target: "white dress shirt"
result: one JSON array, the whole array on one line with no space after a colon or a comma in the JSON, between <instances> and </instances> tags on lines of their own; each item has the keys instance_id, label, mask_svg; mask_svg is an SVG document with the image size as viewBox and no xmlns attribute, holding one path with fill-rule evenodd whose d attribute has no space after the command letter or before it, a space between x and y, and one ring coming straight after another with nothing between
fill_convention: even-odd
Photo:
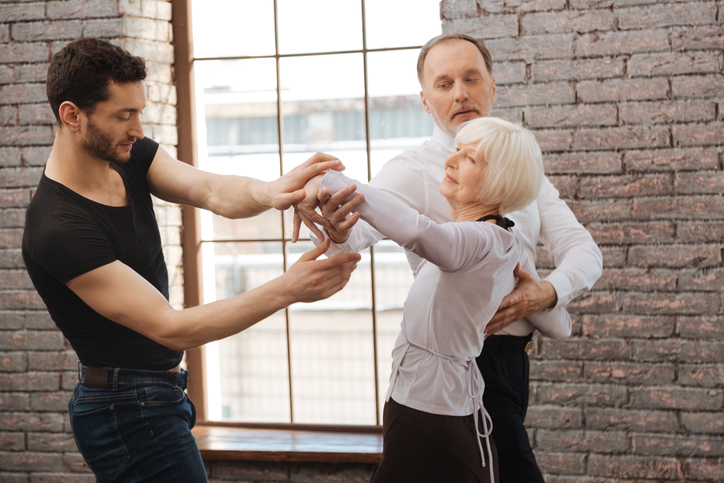
<instances>
[{"instance_id":1,"label":"white dress shirt","mask_svg":"<svg viewBox=\"0 0 724 483\"><path fill-rule=\"evenodd\" d=\"M560 197L557 189L545 178L537 199L526 208L506 215L516 223L512 230L521 240L529 260L534 266L536 246L540 239L553 254L557 268L545 278L555 288L558 299L556 307L564 306L574 298L591 288L602 273L602 254L588 231L579 223L570 209ZM451 211L446 199L439 193L438 188L444 176L444 160L454 151L454 137L436 126L432 138L415 148L406 150L385 164L369 184L391 195L439 224L452 221ZM385 236L361 219L355 226L348 240L341 244L333 244L327 252L328 257L340 253L358 252L372 245ZM529 319L520 319L497 333L503 335L526 336L534 330L534 326ZM413 271L417 275L421 258L407 250L406 255ZM313 242L318 243L317 239L312 235Z\"/></svg>"}]
</instances>

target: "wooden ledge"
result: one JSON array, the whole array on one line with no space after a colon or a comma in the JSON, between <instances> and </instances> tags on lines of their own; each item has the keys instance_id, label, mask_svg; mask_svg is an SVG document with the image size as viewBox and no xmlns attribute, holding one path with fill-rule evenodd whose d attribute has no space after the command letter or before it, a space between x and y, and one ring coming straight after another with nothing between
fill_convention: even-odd
<instances>
[{"instance_id":1,"label":"wooden ledge","mask_svg":"<svg viewBox=\"0 0 724 483\"><path fill-rule=\"evenodd\" d=\"M340 432L287 429L267 429L198 425L192 431L204 460L303 462L337 462L360 463L379 463L382 453L382 435L378 432Z\"/></svg>"}]
</instances>

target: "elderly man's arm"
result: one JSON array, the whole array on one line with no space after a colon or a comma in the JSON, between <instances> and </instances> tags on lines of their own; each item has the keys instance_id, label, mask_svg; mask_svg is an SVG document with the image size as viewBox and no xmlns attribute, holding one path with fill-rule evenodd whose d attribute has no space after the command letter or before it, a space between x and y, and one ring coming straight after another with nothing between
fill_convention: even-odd
<instances>
[{"instance_id":1,"label":"elderly man's arm","mask_svg":"<svg viewBox=\"0 0 724 483\"><path fill-rule=\"evenodd\" d=\"M540 310L565 306L575 297L591 289L602 273L602 254L589 232L580 224L564 201L560 199L558 190L545 178L537 201L541 222L541 239L553 254L556 267L544 280L538 281L529 273L522 271L516 274L519 279L518 288L503 300L498 311L486 328L486 333L490 335L518 320Z\"/></svg>"}]
</instances>

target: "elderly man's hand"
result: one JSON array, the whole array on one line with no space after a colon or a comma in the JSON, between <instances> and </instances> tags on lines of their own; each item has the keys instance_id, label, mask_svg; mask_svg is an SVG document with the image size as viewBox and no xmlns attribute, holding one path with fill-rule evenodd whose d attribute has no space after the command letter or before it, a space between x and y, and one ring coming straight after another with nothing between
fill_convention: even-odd
<instances>
[{"instance_id":1,"label":"elderly man's hand","mask_svg":"<svg viewBox=\"0 0 724 483\"><path fill-rule=\"evenodd\" d=\"M499 331L516 321L540 310L554 307L557 302L557 294L552 284L546 281L538 281L528 272L520 268L519 263L513 273L518 279L518 284L515 290L503 299L496 313L486 326L484 333L486 337Z\"/></svg>"}]
</instances>

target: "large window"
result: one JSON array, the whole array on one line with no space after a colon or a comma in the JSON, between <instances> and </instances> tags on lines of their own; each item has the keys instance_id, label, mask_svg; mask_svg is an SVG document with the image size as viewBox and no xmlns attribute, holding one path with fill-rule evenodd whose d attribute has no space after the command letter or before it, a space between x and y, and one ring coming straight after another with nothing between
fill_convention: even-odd
<instances>
[{"instance_id":1,"label":"large window","mask_svg":"<svg viewBox=\"0 0 724 483\"><path fill-rule=\"evenodd\" d=\"M349 176L365 181L374 176L382 164L406 148L417 145L432 134L432 119L421 109L415 65L420 45L440 33L439 0L193 0L191 6L193 30L192 66L195 74L196 150L200 169L272 180L295 167L319 150L337 156L344 162ZM347 288L329 299L311 304L297 304L266 319L245 332L205 347L206 418L210 420L276 423L379 425L390 368L392 344L398 332L402 307L412 276L402 249L386 240L366 251ZM291 245L292 212L270 211L253 219L232 221L202 212L200 225L203 292L203 303L231 297L278 277L312 245L308 238Z\"/></svg>"}]
</instances>

